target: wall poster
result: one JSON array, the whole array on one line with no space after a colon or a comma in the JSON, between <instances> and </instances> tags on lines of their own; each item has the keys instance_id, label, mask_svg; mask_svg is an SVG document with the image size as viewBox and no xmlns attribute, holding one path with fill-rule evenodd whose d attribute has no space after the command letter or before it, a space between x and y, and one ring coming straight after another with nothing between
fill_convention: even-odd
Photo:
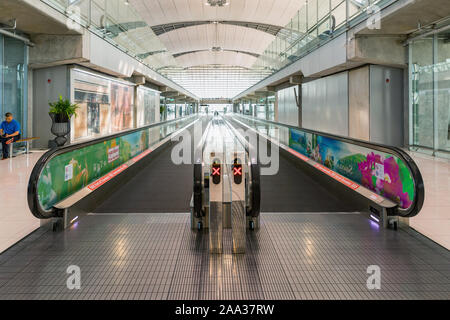
<instances>
[{"instance_id":1,"label":"wall poster","mask_svg":"<svg viewBox=\"0 0 450 320\"><path fill-rule=\"evenodd\" d=\"M415 187L412 175L406 164L399 158L394 155L382 152L342 141L336 140L332 138L291 128L289 131L289 147L351 180L358 183L372 191L397 203L402 209L407 209L412 205L415 194Z\"/></svg>"},{"instance_id":2,"label":"wall poster","mask_svg":"<svg viewBox=\"0 0 450 320\"><path fill-rule=\"evenodd\" d=\"M73 69L71 79L72 101L78 105L77 116L72 118L72 123L71 142L102 136L128 129L134 128L133 114L134 92L134 86L78 69Z\"/></svg>"},{"instance_id":3,"label":"wall poster","mask_svg":"<svg viewBox=\"0 0 450 320\"><path fill-rule=\"evenodd\" d=\"M136 118L138 127L146 126L160 121L160 96L159 92L150 89L145 87L139 86L137 89L137 97L136 106L137 116Z\"/></svg>"},{"instance_id":4,"label":"wall poster","mask_svg":"<svg viewBox=\"0 0 450 320\"><path fill-rule=\"evenodd\" d=\"M128 129L133 128L133 107L134 87L114 82L111 82L111 128L112 132L117 132Z\"/></svg>"}]
</instances>

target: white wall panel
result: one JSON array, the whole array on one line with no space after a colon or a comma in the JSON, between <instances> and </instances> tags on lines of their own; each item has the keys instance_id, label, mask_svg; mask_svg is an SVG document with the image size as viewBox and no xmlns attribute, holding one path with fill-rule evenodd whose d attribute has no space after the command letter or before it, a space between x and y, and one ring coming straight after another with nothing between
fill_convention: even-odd
<instances>
[{"instance_id":1,"label":"white wall panel","mask_svg":"<svg viewBox=\"0 0 450 320\"><path fill-rule=\"evenodd\" d=\"M302 111L303 127L313 130L331 133L344 136L348 136L348 71L309 82L302 85Z\"/></svg>"},{"instance_id":2,"label":"white wall panel","mask_svg":"<svg viewBox=\"0 0 450 320\"><path fill-rule=\"evenodd\" d=\"M370 141L396 146L403 147L403 70L384 66L370 65Z\"/></svg>"},{"instance_id":3,"label":"white wall panel","mask_svg":"<svg viewBox=\"0 0 450 320\"><path fill-rule=\"evenodd\" d=\"M283 89L277 92L278 98L278 122L295 126L298 126L298 109L295 96L294 89L298 91L298 86L294 86L289 88Z\"/></svg>"}]
</instances>

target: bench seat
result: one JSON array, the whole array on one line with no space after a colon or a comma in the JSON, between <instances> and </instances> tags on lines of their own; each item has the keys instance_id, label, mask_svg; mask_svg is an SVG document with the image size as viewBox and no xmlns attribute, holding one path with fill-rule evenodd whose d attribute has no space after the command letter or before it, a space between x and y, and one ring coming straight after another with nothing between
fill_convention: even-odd
<instances>
[{"instance_id":1,"label":"bench seat","mask_svg":"<svg viewBox=\"0 0 450 320\"><path fill-rule=\"evenodd\" d=\"M26 144L25 151L24 153L28 154L29 152L29 146L30 142L36 140L40 138L38 137L28 137L26 138L22 138L16 141L15 141L9 145L10 151L10 157L14 156L13 155L13 145L17 143L21 143L25 142Z\"/></svg>"}]
</instances>

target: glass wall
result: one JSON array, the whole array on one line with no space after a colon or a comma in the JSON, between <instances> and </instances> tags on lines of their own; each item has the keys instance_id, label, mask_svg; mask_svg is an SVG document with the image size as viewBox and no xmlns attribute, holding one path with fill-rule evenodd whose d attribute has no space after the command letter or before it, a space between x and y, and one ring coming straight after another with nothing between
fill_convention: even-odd
<instances>
[{"instance_id":1,"label":"glass wall","mask_svg":"<svg viewBox=\"0 0 450 320\"><path fill-rule=\"evenodd\" d=\"M409 45L410 91L410 144L414 146L426 148L435 151L439 151L450 152L450 40L450 32L446 31L428 37L415 40Z\"/></svg>"},{"instance_id":2,"label":"glass wall","mask_svg":"<svg viewBox=\"0 0 450 320\"><path fill-rule=\"evenodd\" d=\"M74 21L73 26L79 25L87 28L92 32L102 37L133 57L155 70L167 64L172 65L176 65L175 60L158 37L155 35L150 26L145 23L136 11L133 5L124 0L40 0L58 10L70 18Z\"/></svg>"},{"instance_id":3,"label":"glass wall","mask_svg":"<svg viewBox=\"0 0 450 320\"><path fill-rule=\"evenodd\" d=\"M12 38L6 36L0 35L0 109L1 121L3 121L3 117L6 112L11 112L16 120L21 124L22 130L22 136L26 136L27 132L27 57L28 49L22 41Z\"/></svg>"},{"instance_id":4,"label":"glass wall","mask_svg":"<svg viewBox=\"0 0 450 320\"><path fill-rule=\"evenodd\" d=\"M176 105L172 104L168 104L166 105L167 111L167 116L166 120L172 120L176 118Z\"/></svg>"},{"instance_id":5,"label":"glass wall","mask_svg":"<svg viewBox=\"0 0 450 320\"><path fill-rule=\"evenodd\" d=\"M381 9L398 0L316 0L298 1L304 4L297 12L293 12L293 17L286 26L280 29L275 38L249 69L237 66L198 66L185 68L177 63L177 61L136 10L134 5L124 0L40 0L55 8L81 25L112 43L125 52L198 96L204 98L232 98L282 68L294 62L331 39L343 33L348 29L367 18L371 21Z\"/></svg>"},{"instance_id":6,"label":"glass wall","mask_svg":"<svg viewBox=\"0 0 450 320\"><path fill-rule=\"evenodd\" d=\"M275 96L269 96L267 99L267 103L268 107L267 112L267 117L266 119L271 121L275 121Z\"/></svg>"},{"instance_id":7,"label":"glass wall","mask_svg":"<svg viewBox=\"0 0 450 320\"><path fill-rule=\"evenodd\" d=\"M397 0L307 0L304 4L287 25L277 34L275 39L258 59L254 67L264 68L275 72L290 64L316 48L317 46L340 34L348 28L364 19L374 17L382 8Z\"/></svg>"}]
</instances>

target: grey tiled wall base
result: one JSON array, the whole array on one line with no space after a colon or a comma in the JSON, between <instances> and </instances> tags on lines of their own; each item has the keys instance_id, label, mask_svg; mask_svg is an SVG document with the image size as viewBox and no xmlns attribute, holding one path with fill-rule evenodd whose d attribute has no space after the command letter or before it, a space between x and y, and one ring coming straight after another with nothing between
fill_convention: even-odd
<instances>
[{"instance_id":1,"label":"grey tiled wall base","mask_svg":"<svg viewBox=\"0 0 450 320\"><path fill-rule=\"evenodd\" d=\"M415 236L413 231L380 229L360 214L305 214L282 213L261 214L261 229L246 233L246 254L232 254L231 229L224 229L223 255L209 254L209 239L207 231L190 230L189 213L145 214L122 213L116 214L99 213L87 216L67 230L55 233L41 229L0 255L0 299L450 299L450 255L447 250L422 237ZM66 272L69 265L80 266L81 286L79 290L68 290L66 283L70 275ZM381 289L369 290L367 284L369 265L379 265L381 272Z\"/></svg>"}]
</instances>

